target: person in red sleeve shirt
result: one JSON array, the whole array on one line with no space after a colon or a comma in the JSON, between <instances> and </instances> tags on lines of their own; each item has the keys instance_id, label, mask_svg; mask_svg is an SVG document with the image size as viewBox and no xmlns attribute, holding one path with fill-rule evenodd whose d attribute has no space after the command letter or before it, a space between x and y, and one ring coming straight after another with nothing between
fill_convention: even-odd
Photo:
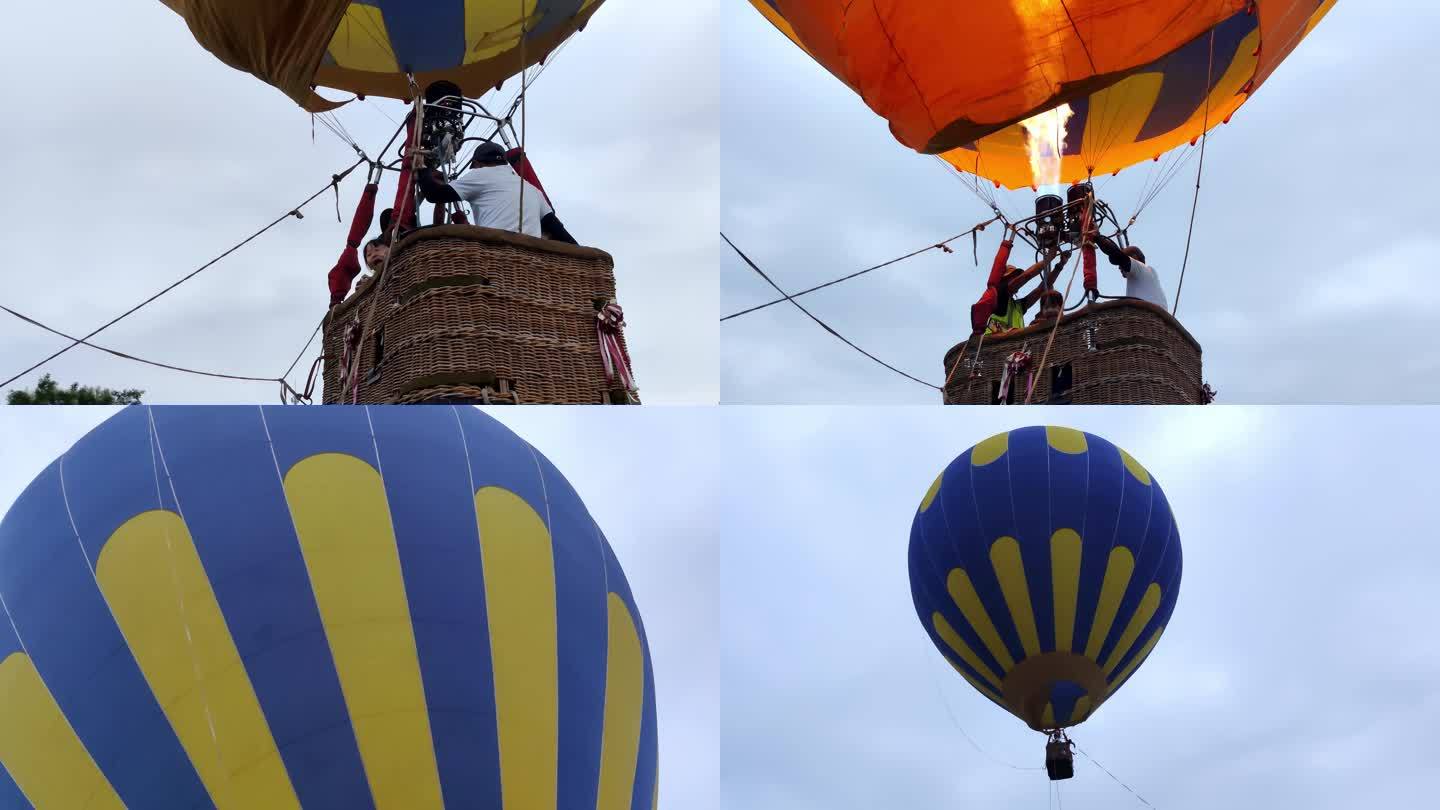
<instances>
[{"instance_id":1,"label":"person in red sleeve shirt","mask_svg":"<svg viewBox=\"0 0 1440 810\"><path fill-rule=\"evenodd\" d=\"M989 286L979 302L972 307L972 323L975 333L995 334L1025 328L1024 314L1039 300L1045 290L1051 288L1068 260L1070 254L1062 253L1060 261L1051 269L1045 270L1054 257L1050 255L1024 270L1008 265L993 285ZM1020 290L1042 272L1046 273L1045 284L1036 286L1030 293L1020 296ZM1051 295L1041 313L1042 318L1053 317L1054 301Z\"/></svg>"},{"instance_id":2,"label":"person in red sleeve shirt","mask_svg":"<svg viewBox=\"0 0 1440 810\"><path fill-rule=\"evenodd\" d=\"M330 307L341 303L349 293L355 279L361 271L359 252L360 245L370 226L374 210L375 200L379 187L377 183L371 183L366 185L352 221L346 245L337 262L328 274L328 282L330 293ZM371 246L366 244L366 259L368 264L371 252Z\"/></svg>"}]
</instances>

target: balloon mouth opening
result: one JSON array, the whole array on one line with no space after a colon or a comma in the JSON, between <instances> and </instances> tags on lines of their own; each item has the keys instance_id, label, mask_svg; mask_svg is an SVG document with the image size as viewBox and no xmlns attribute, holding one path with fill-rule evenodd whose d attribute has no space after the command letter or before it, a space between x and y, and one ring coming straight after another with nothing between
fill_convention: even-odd
<instances>
[{"instance_id":1,"label":"balloon mouth opening","mask_svg":"<svg viewBox=\"0 0 1440 810\"><path fill-rule=\"evenodd\" d=\"M1108 696L1108 685L1102 668L1084 655L1065 652L1051 652L1028 657L1020 662L1004 677L1002 693L1007 709L1034 730L1043 731L1077 725L1089 717Z\"/></svg>"}]
</instances>

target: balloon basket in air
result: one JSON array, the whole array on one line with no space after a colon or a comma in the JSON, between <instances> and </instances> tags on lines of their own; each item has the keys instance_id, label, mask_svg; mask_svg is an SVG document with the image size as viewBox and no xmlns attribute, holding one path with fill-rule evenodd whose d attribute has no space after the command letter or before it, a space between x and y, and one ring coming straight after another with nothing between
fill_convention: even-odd
<instances>
[{"instance_id":1,"label":"balloon basket in air","mask_svg":"<svg viewBox=\"0 0 1440 810\"><path fill-rule=\"evenodd\" d=\"M638 396L608 375L597 330L597 313L616 296L612 256L600 250L470 225L443 225L418 229L397 243L383 284L371 277L345 302L331 310L324 323L324 402L371 404L638 404Z\"/></svg>"},{"instance_id":2,"label":"balloon basket in air","mask_svg":"<svg viewBox=\"0 0 1440 810\"><path fill-rule=\"evenodd\" d=\"M1052 781L1059 781L1074 778L1074 769L1072 744L1062 729L1057 729L1050 732L1046 747L1046 761L1045 765L1048 777Z\"/></svg>"},{"instance_id":3,"label":"balloon basket in air","mask_svg":"<svg viewBox=\"0 0 1440 810\"><path fill-rule=\"evenodd\" d=\"M1202 347L1175 318L1161 308L1135 298L1100 301L1063 316L1057 330L1054 320L1041 320L1021 330L973 339L949 349L943 361L948 381L942 393L945 404L1022 404L1031 386L1030 404L1203 404L1207 401L1202 378ZM1054 341L1044 356L1053 331ZM1043 357L1046 368L1038 367Z\"/></svg>"}]
</instances>

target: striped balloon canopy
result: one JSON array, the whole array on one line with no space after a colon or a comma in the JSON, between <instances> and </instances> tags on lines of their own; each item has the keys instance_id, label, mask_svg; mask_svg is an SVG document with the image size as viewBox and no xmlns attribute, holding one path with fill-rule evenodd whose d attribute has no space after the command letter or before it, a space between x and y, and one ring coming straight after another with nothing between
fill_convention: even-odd
<instances>
[{"instance_id":1,"label":"striped balloon canopy","mask_svg":"<svg viewBox=\"0 0 1440 810\"><path fill-rule=\"evenodd\" d=\"M1072 109L1063 138L1059 181L1067 183L1116 172L1190 142L1230 118L1333 7L1337 0L1127 0L878 0L862 3L837 3L832 0L750 0L751 4L806 53L857 93L905 146L927 154L938 154L955 167L1013 189L1037 184L1022 122L1066 104Z\"/></svg>"},{"instance_id":2,"label":"striped balloon canopy","mask_svg":"<svg viewBox=\"0 0 1440 810\"><path fill-rule=\"evenodd\" d=\"M1027 427L987 438L955 459L933 482L913 520L909 549L909 574L916 613L937 649L976 690L1038 731L1064 728L1084 722L1133 675L1153 650L1170 619L1180 589L1182 554L1179 533L1164 493L1147 470L1123 450L1095 435L1063 427Z\"/></svg>"},{"instance_id":3,"label":"striped balloon canopy","mask_svg":"<svg viewBox=\"0 0 1440 810\"><path fill-rule=\"evenodd\" d=\"M655 807L657 775L655 694L646 634L619 562L577 494L546 458L504 426L472 408L131 407L86 435L33 480L0 524L0 808L457 808L646 810Z\"/></svg>"},{"instance_id":4,"label":"striped balloon canopy","mask_svg":"<svg viewBox=\"0 0 1440 810\"><path fill-rule=\"evenodd\" d=\"M343 103L326 101L312 91L317 85L368 95L411 99L409 73L422 89L438 79L452 82L473 98L544 59L569 36L584 27L603 0L315 0L159 0L183 17L196 41L223 62L275 86L312 113L331 109Z\"/></svg>"}]
</instances>

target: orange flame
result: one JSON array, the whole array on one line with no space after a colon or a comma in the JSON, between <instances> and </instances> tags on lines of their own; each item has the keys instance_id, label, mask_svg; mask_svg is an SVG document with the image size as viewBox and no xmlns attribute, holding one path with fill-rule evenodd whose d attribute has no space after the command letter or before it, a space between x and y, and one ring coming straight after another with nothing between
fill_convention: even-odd
<instances>
[{"instance_id":1,"label":"orange flame","mask_svg":"<svg viewBox=\"0 0 1440 810\"><path fill-rule=\"evenodd\" d=\"M1068 103L1021 122L1020 125L1027 135L1026 142L1035 187L1040 187L1060 184L1062 153L1068 122L1074 112Z\"/></svg>"}]
</instances>

